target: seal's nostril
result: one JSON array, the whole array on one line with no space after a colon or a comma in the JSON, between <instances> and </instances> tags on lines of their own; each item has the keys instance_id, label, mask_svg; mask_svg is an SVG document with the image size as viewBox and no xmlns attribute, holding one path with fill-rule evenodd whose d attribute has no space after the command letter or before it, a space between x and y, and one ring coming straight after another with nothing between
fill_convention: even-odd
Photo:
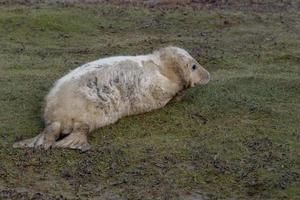
<instances>
[{"instance_id":1,"label":"seal's nostril","mask_svg":"<svg viewBox=\"0 0 300 200\"><path fill-rule=\"evenodd\" d=\"M202 74L202 79L200 84L205 85L203 84L207 84L210 80L210 73L206 71L204 71L206 72Z\"/></svg>"},{"instance_id":2,"label":"seal's nostril","mask_svg":"<svg viewBox=\"0 0 300 200\"><path fill-rule=\"evenodd\" d=\"M207 82L211 81L210 80L210 74L211 73L207 72Z\"/></svg>"}]
</instances>

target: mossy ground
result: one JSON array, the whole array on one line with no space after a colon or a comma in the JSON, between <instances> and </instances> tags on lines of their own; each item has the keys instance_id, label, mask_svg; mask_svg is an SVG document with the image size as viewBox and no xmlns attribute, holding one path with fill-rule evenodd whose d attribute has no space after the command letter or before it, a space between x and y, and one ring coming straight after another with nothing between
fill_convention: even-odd
<instances>
[{"instance_id":1,"label":"mossy ground","mask_svg":"<svg viewBox=\"0 0 300 200\"><path fill-rule=\"evenodd\" d=\"M27 198L106 199L227 199L297 199L300 195L300 148L300 12L289 12L289 10L267 11L252 11L232 9L197 9L189 7L181 7L162 9L105 4L62 6L57 4L19 5L0 5L0 198L16 199ZM118 123L99 129L92 134L89 139L93 147L91 151L84 153L68 150L37 151L12 148L12 143L18 139L33 137L43 129L43 123L40 117L43 99L56 79L62 76L72 69L86 62L111 55L129 55L149 53L154 49L169 45L176 45L186 49L212 74L212 79L208 86L190 89L184 102L172 103L161 109L153 112L121 119Z\"/></svg>"}]
</instances>

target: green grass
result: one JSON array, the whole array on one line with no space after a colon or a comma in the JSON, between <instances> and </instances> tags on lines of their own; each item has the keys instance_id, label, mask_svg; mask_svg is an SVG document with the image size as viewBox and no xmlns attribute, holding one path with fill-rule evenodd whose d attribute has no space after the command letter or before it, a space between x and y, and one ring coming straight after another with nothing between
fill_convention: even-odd
<instances>
[{"instance_id":1,"label":"green grass","mask_svg":"<svg viewBox=\"0 0 300 200\"><path fill-rule=\"evenodd\" d=\"M187 7L165 10L107 5L61 7L63 6L42 4L37 6L24 6L18 5L0 6L0 198L19 198L23 196L41 195L48 198L61 195L66 198L165 199L186 199L193 194L200 194L212 199L295 199L299 198L300 166L299 158L300 154L300 30L300 13L283 11L279 12L242 12L235 10L198 10ZM162 109L141 115L124 118L115 124L98 129L89 138L94 150L83 154L77 151L63 150L37 151L13 149L12 144L15 140L34 136L43 129L43 123L40 117L43 99L56 79L83 63L110 55L143 54L166 45L176 45L187 49L212 75L212 80L207 86L190 89L184 102L172 103Z\"/></svg>"}]
</instances>

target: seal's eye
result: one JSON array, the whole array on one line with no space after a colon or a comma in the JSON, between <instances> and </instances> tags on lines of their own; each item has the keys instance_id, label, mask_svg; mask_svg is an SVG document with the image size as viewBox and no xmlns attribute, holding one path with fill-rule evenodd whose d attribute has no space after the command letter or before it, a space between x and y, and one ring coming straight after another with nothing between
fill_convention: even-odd
<instances>
[{"instance_id":1,"label":"seal's eye","mask_svg":"<svg viewBox=\"0 0 300 200\"><path fill-rule=\"evenodd\" d=\"M196 70L197 69L197 65L195 64L192 65L192 70Z\"/></svg>"}]
</instances>

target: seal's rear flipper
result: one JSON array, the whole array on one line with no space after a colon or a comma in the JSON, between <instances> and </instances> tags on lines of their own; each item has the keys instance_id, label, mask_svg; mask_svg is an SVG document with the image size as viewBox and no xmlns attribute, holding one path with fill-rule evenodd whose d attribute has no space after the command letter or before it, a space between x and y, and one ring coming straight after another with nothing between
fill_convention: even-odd
<instances>
[{"instance_id":1,"label":"seal's rear flipper","mask_svg":"<svg viewBox=\"0 0 300 200\"><path fill-rule=\"evenodd\" d=\"M42 133L38 134L37 136L33 138L20 141L13 144L13 147L16 148L38 148L40 147L46 149L50 148L56 141L60 134L60 123L56 122L55 122L53 123L52 123L45 128Z\"/></svg>"},{"instance_id":2,"label":"seal's rear flipper","mask_svg":"<svg viewBox=\"0 0 300 200\"><path fill-rule=\"evenodd\" d=\"M13 148L33 148L37 146L39 144L41 145L43 142L44 138L44 135L45 134L41 133L40 134L33 138L23 140L16 142L13 144Z\"/></svg>"},{"instance_id":3,"label":"seal's rear flipper","mask_svg":"<svg viewBox=\"0 0 300 200\"><path fill-rule=\"evenodd\" d=\"M73 132L61 140L57 141L54 145L53 143L53 147L59 148L63 148L78 149L84 152L90 150L91 147L87 141L87 135L89 132L89 127L87 124L79 123L78 122L74 124Z\"/></svg>"},{"instance_id":4,"label":"seal's rear flipper","mask_svg":"<svg viewBox=\"0 0 300 200\"><path fill-rule=\"evenodd\" d=\"M77 132L74 132L72 133L63 139L57 142L52 146L55 148L65 148L76 149L80 150L84 152L90 150L91 147L87 141L87 137L85 134Z\"/></svg>"}]
</instances>

